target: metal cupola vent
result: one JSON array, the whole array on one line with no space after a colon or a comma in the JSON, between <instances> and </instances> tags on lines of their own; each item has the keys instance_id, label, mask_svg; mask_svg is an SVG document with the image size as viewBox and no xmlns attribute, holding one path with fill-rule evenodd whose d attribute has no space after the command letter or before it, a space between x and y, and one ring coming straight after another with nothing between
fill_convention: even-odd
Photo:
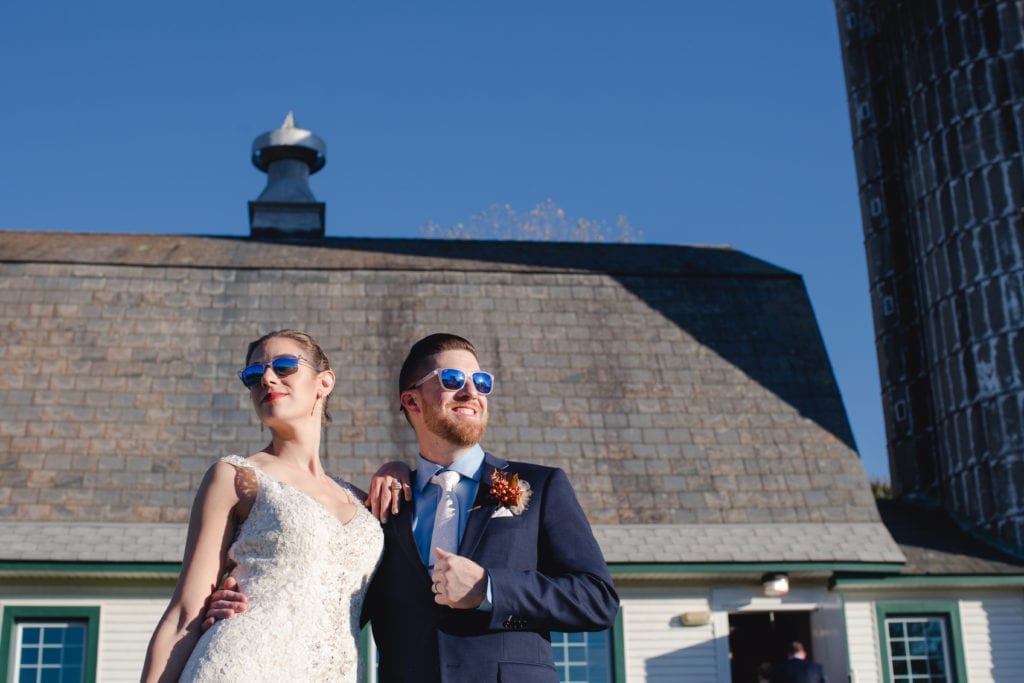
<instances>
[{"instance_id":1,"label":"metal cupola vent","mask_svg":"<svg viewBox=\"0 0 1024 683\"><path fill-rule=\"evenodd\" d=\"M267 174L267 185L257 200L249 202L250 233L252 237L278 237L323 238L325 226L325 204L317 201L309 187L309 176L323 168L326 162L326 143L310 131L297 127L292 112L288 112L280 128L264 133L255 139L252 146L252 163Z\"/></svg>"}]
</instances>

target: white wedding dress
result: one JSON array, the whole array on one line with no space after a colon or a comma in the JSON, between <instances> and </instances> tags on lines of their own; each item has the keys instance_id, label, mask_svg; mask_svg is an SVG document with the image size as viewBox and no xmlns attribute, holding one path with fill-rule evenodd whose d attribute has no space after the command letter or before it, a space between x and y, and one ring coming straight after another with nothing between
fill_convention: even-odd
<instances>
[{"instance_id":1,"label":"white wedding dress","mask_svg":"<svg viewBox=\"0 0 1024 683\"><path fill-rule=\"evenodd\" d=\"M239 456L231 455L221 461L255 472L258 489L249 517L239 527L227 554L241 590L248 598L247 611L218 622L200 638L179 680L188 682L249 683L291 681L360 682L363 678L357 644L360 632L359 619L366 590L383 550L383 536L379 523L359 501L347 484L335 478L357 504L357 514L345 524L309 495L271 477Z\"/></svg>"}]
</instances>

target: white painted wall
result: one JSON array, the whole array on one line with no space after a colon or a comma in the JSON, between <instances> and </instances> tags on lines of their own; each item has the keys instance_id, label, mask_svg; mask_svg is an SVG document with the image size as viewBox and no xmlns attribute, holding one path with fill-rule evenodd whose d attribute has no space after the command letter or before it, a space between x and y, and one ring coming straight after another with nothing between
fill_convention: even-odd
<instances>
[{"instance_id":1,"label":"white painted wall","mask_svg":"<svg viewBox=\"0 0 1024 683\"><path fill-rule=\"evenodd\" d=\"M680 619L682 612L700 612L710 610L709 589L700 587L641 587L617 586L622 606L627 681L633 682L660 683L718 683L729 680L729 670L721 671L715 644L716 638L723 636L728 640L728 630L717 632L715 623L704 626L682 626Z\"/></svg>"},{"instance_id":2,"label":"white painted wall","mask_svg":"<svg viewBox=\"0 0 1024 683\"><path fill-rule=\"evenodd\" d=\"M881 674L877 627L874 602L860 597L855 599L847 596L844 607L850 662L850 683L880 683L883 679Z\"/></svg>"}]
</instances>

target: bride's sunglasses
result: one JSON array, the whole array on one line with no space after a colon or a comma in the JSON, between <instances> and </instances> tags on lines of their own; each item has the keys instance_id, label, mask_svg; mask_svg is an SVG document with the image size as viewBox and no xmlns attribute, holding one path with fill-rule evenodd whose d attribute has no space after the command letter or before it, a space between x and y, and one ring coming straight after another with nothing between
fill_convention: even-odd
<instances>
[{"instance_id":1,"label":"bride's sunglasses","mask_svg":"<svg viewBox=\"0 0 1024 683\"><path fill-rule=\"evenodd\" d=\"M268 367L272 369L277 377L282 378L296 373L301 362L305 362L319 373L321 368L307 359L300 355L284 355L276 358L266 363L256 363L248 366L238 372L238 376L245 387L252 388L261 382Z\"/></svg>"},{"instance_id":2,"label":"bride's sunglasses","mask_svg":"<svg viewBox=\"0 0 1024 683\"><path fill-rule=\"evenodd\" d=\"M461 390L465 386L467 379L466 373L461 370L450 368L439 368L432 371L411 386L411 390L417 388L429 380L436 374L443 388L453 391ZM492 392L495 378L489 373L481 371L471 373L470 377L474 387L479 394L485 395Z\"/></svg>"}]
</instances>

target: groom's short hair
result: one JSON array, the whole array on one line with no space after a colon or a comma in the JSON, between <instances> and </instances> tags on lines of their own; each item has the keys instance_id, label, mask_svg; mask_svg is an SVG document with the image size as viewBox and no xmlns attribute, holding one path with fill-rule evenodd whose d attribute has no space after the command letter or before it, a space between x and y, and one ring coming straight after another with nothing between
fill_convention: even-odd
<instances>
[{"instance_id":1,"label":"groom's short hair","mask_svg":"<svg viewBox=\"0 0 1024 683\"><path fill-rule=\"evenodd\" d=\"M410 389L411 385L433 369L428 367L430 358L445 351L456 350L464 350L469 352L478 359L477 351L471 342L464 338L450 333L435 333L421 339L411 347L401 368L398 384L399 393Z\"/></svg>"}]
</instances>

